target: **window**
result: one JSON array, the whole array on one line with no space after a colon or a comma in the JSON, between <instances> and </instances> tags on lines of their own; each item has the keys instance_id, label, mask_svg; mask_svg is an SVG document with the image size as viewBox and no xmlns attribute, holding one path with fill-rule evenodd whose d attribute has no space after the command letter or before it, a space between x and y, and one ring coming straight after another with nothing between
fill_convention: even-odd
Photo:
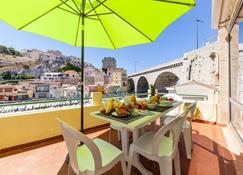
<instances>
[{"instance_id":1,"label":"window","mask_svg":"<svg viewBox=\"0 0 243 175\"><path fill-rule=\"evenodd\" d=\"M229 52L230 50L229 58L230 66L229 64L230 74L230 103L230 116L231 122L233 126L242 139L243 139L243 23L242 21L239 25L239 38L233 38L232 36L232 40L229 45ZM236 46L232 43L234 42L235 43L234 39L236 39L239 44L239 48L235 47ZM230 32L233 32L234 28L233 30Z\"/></svg>"}]
</instances>

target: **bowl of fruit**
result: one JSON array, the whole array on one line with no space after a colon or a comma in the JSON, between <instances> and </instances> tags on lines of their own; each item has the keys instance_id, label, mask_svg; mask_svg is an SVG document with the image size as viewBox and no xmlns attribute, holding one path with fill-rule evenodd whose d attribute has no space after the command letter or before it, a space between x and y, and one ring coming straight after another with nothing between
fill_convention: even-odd
<instances>
[{"instance_id":1,"label":"bowl of fruit","mask_svg":"<svg viewBox=\"0 0 243 175\"><path fill-rule=\"evenodd\" d=\"M157 103L155 102L151 102L151 101L147 103L147 108L151 110L155 109L157 107Z\"/></svg>"},{"instance_id":2,"label":"bowl of fruit","mask_svg":"<svg viewBox=\"0 0 243 175\"><path fill-rule=\"evenodd\" d=\"M161 98L160 102L158 106L163 107L169 107L173 105L174 101L174 99L172 98L162 97L162 100Z\"/></svg>"}]
</instances>

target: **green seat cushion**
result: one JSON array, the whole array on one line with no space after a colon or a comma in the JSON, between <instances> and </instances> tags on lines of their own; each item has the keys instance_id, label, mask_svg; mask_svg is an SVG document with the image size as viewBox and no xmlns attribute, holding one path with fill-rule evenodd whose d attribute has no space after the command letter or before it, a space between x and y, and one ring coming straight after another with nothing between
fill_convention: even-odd
<instances>
[{"instance_id":1,"label":"green seat cushion","mask_svg":"<svg viewBox=\"0 0 243 175\"><path fill-rule=\"evenodd\" d=\"M156 133L151 132L149 133L148 133L139 138L135 143L135 146L141 150L142 151L148 154L152 154L152 140L155 134ZM173 142L172 137L165 137L161 140L159 150L159 156L168 156L172 155L173 151Z\"/></svg>"},{"instance_id":2,"label":"green seat cushion","mask_svg":"<svg viewBox=\"0 0 243 175\"><path fill-rule=\"evenodd\" d=\"M100 151L102 160L102 168L110 163L121 154L121 151L117 148L109 143L103 140L97 138L92 141L96 144ZM92 155L91 152L86 145L82 145L77 148L77 161L79 169L81 172L87 170L94 171L95 169L94 160Z\"/></svg>"}]
</instances>

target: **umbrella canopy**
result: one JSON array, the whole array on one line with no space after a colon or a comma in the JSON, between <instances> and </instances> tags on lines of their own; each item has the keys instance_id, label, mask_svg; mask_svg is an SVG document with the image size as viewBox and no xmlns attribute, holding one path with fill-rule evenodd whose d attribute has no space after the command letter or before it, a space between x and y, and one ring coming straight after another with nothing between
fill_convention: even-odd
<instances>
[{"instance_id":1,"label":"umbrella canopy","mask_svg":"<svg viewBox=\"0 0 243 175\"><path fill-rule=\"evenodd\" d=\"M0 19L9 24L17 29L26 31L42 35L76 46L81 46L82 40L81 34L82 28L82 15L85 19L85 24L84 28L85 32L84 46L89 47L110 48L114 49L139 44L148 43L155 40L161 32L170 24L193 7L195 4L194 0L110 0L84 0L84 5L82 0L2 0L0 7Z\"/></svg>"},{"instance_id":2,"label":"umbrella canopy","mask_svg":"<svg viewBox=\"0 0 243 175\"><path fill-rule=\"evenodd\" d=\"M83 109L84 71L84 46L89 47L109 48L114 49L132 45L148 43L154 41L163 30L174 21L195 6L195 0L110 0L1 0L0 7L0 20L4 21L17 29L26 31L42 35L76 46L81 46L81 66L82 64L81 74L81 131L83 131Z\"/></svg>"}]
</instances>

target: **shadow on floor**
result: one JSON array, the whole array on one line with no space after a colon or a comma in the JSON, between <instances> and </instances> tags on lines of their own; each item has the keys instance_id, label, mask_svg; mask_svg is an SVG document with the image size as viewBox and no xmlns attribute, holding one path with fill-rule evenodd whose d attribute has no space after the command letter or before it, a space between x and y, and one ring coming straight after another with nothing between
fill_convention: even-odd
<instances>
[{"instance_id":1,"label":"shadow on floor","mask_svg":"<svg viewBox=\"0 0 243 175\"><path fill-rule=\"evenodd\" d=\"M193 141L194 143L192 156L192 160L188 160L186 157L184 142L182 136L179 144L180 157L181 161L181 174L184 175L237 175L236 170L234 165L235 161L239 161L243 162L243 155L238 156L232 154L229 150L225 148L225 141L220 127L218 126L206 124L194 124L193 131ZM155 175L160 175L159 167L157 163L140 156L140 160L146 169L150 170ZM109 171L105 175L122 175L121 167L119 163ZM119 148L121 148L121 143L117 139L117 133L112 131L112 143ZM65 162L59 171L58 175L62 175L67 174L67 165ZM98 137L107 141L108 141L108 131L96 137ZM132 168L132 175L140 175L140 172L134 168ZM215 142L214 140L210 139L213 135L219 143ZM206 131L209 130L212 132L203 133L203 135L200 130ZM238 168L242 168L242 163L241 166L238 162ZM233 155L237 159L235 160L233 159ZM150 130L146 127L146 131ZM175 172L172 173L175 174Z\"/></svg>"}]
</instances>

